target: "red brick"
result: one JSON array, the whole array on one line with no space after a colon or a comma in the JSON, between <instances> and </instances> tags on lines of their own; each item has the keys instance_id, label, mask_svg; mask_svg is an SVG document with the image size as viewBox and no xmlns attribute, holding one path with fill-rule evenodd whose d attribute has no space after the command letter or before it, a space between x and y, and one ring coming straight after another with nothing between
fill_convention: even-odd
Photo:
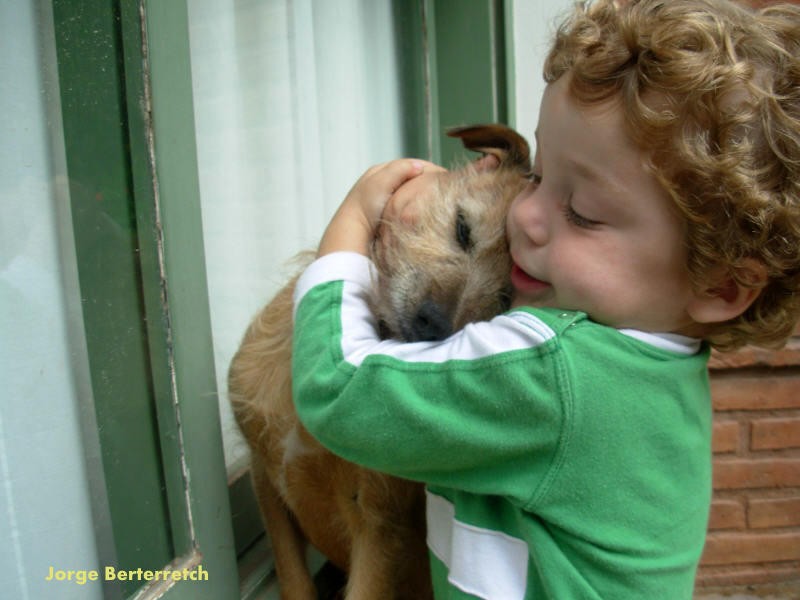
<instances>
[{"instance_id":1,"label":"red brick","mask_svg":"<svg viewBox=\"0 0 800 600\"><path fill-rule=\"evenodd\" d=\"M696 584L699 592L704 588L724 588L731 594L738 592L757 592L756 586L766 584L771 587L762 596L770 598L800 598L800 563L783 563L778 565L738 566L732 568L728 566L717 567L707 566L699 568ZM748 598L762 597L761 593L756 596L748 594ZM778 597L772 594L778 592L782 592ZM739 589L731 589L732 586L739 586Z\"/></svg>"},{"instance_id":2,"label":"red brick","mask_svg":"<svg viewBox=\"0 0 800 600\"><path fill-rule=\"evenodd\" d=\"M794 376L788 377L712 377L711 389L714 408L721 411L736 410L768 410L800 408L800 378Z\"/></svg>"},{"instance_id":3,"label":"red brick","mask_svg":"<svg viewBox=\"0 0 800 600\"><path fill-rule=\"evenodd\" d=\"M791 338L784 348L772 351L753 347L746 347L738 351L730 353L713 353L709 362L709 367L714 370L732 369L746 367L783 367L800 365L800 338Z\"/></svg>"},{"instance_id":4,"label":"red brick","mask_svg":"<svg viewBox=\"0 0 800 600\"><path fill-rule=\"evenodd\" d=\"M737 500L728 500L722 499L712 501L709 523L709 530L730 529L744 529L746 525L745 509L742 503Z\"/></svg>"},{"instance_id":5,"label":"red brick","mask_svg":"<svg viewBox=\"0 0 800 600\"><path fill-rule=\"evenodd\" d=\"M713 481L714 489L741 489L791 487L800 486L800 458L741 459L737 458L716 458L714 462Z\"/></svg>"},{"instance_id":6,"label":"red brick","mask_svg":"<svg viewBox=\"0 0 800 600\"><path fill-rule=\"evenodd\" d=\"M740 429L739 423L735 421L716 421L713 425L712 444L714 453L729 453L736 452L739 445Z\"/></svg>"},{"instance_id":7,"label":"red brick","mask_svg":"<svg viewBox=\"0 0 800 600\"><path fill-rule=\"evenodd\" d=\"M750 446L752 450L764 450L794 448L800 448L800 418L790 418L779 418L759 419L752 422Z\"/></svg>"},{"instance_id":8,"label":"red brick","mask_svg":"<svg viewBox=\"0 0 800 600\"><path fill-rule=\"evenodd\" d=\"M761 533L737 532L713 532L708 534L701 562L704 565L721 565L763 563L800 560L800 532Z\"/></svg>"},{"instance_id":9,"label":"red brick","mask_svg":"<svg viewBox=\"0 0 800 600\"><path fill-rule=\"evenodd\" d=\"M713 370L734 369L740 369L744 367L788 367L800 365L800 339L791 338L784 347L779 350L766 350L749 346L735 352L719 353L715 352L711 354L711 359L708 363L709 368Z\"/></svg>"},{"instance_id":10,"label":"red brick","mask_svg":"<svg viewBox=\"0 0 800 600\"><path fill-rule=\"evenodd\" d=\"M752 499L748 501L747 516L748 527L756 529L766 528L800 526L800 496L786 498L762 499Z\"/></svg>"}]
</instances>

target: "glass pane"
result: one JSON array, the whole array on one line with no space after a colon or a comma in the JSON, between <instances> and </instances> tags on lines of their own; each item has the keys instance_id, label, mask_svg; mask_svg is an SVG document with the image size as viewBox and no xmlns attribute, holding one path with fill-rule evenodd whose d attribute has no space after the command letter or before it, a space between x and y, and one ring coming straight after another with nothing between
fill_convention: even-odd
<instances>
[{"instance_id":1,"label":"glass pane","mask_svg":"<svg viewBox=\"0 0 800 600\"><path fill-rule=\"evenodd\" d=\"M69 197L66 187L64 145L53 33L53 19L49 3L27 2L0 6L0 37L5 51L0 54L0 129L4 142L0 148L0 340L0 378L5 386L0 403L0 575L4 598L62 598L69 600L113 598L113 587L98 582L81 586L57 580L67 570L90 571L115 560L105 487L94 416L79 293ZM48 581L52 570L62 572Z\"/></svg>"},{"instance_id":2,"label":"glass pane","mask_svg":"<svg viewBox=\"0 0 800 600\"><path fill-rule=\"evenodd\" d=\"M370 165L402 155L398 77L390 0L318 2L298 0L189 0L189 13L194 99L205 248L215 356L228 474L246 464L247 454L231 416L226 393L227 368L250 319L286 280L292 268L286 263L298 251L315 247L325 224L358 176Z\"/></svg>"}]
</instances>

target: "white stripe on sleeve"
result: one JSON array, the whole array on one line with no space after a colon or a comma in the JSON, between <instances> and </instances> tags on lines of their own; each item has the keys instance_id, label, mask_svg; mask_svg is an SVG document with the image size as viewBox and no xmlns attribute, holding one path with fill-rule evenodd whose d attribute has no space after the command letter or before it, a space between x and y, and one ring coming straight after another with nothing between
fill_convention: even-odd
<instances>
[{"instance_id":1,"label":"white stripe on sleeve","mask_svg":"<svg viewBox=\"0 0 800 600\"><path fill-rule=\"evenodd\" d=\"M529 551L525 541L494 530L478 527L456 520L454 506L444 498L426 491L427 501L426 509L428 545L431 551L448 568L448 581L457 588L484 600L523 600L526 592Z\"/></svg>"}]
</instances>

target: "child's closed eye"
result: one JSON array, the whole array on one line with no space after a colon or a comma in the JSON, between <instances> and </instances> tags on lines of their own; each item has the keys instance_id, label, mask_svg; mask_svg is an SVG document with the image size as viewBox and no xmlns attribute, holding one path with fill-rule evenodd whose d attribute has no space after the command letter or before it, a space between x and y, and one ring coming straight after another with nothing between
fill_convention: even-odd
<instances>
[{"instance_id":1,"label":"child's closed eye","mask_svg":"<svg viewBox=\"0 0 800 600\"><path fill-rule=\"evenodd\" d=\"M577 212L574 208L571 201L565 203L563 210L567 222L577 227L587 229L594 229L602 225L602 222L590 219Z\"/></svg>"},{"instance_id":2,"label":"child's closed eye","mask_svg":"<svg viewBox=\"0 0 800 600\"><path fill-rule=\"evenodd\" d=\"M586 217L576 211L571 199L564 204L563 211L567 222L577 227L587 229L593 229L603 225L603 223ZM529 171L525 176L528 180L530 186L537 187L542 183L543 179L542 175L533 171Z\"/></svg>"}]
</instances>

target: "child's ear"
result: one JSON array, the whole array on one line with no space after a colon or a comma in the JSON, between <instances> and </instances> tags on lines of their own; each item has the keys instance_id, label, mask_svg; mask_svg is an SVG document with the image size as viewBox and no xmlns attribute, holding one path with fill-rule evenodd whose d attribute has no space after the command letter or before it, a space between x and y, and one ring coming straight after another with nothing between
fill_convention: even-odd
<instances>
[{"instance_id":1,"label":"child's ear","mask_svg":"<svg viewBox=\"0 0 800 600\"><path fill-rule=\"evenodd\" d=\"M698 323L718 323L728 321L736 318L746 311L757 298L767 281L767 271L764 265L753 259L745 259L738 265L721 273L717 270L715 276L710 277L711 281L705 288L695 292L687 310L691 318Z\"/></svg>"}]
</instances>

